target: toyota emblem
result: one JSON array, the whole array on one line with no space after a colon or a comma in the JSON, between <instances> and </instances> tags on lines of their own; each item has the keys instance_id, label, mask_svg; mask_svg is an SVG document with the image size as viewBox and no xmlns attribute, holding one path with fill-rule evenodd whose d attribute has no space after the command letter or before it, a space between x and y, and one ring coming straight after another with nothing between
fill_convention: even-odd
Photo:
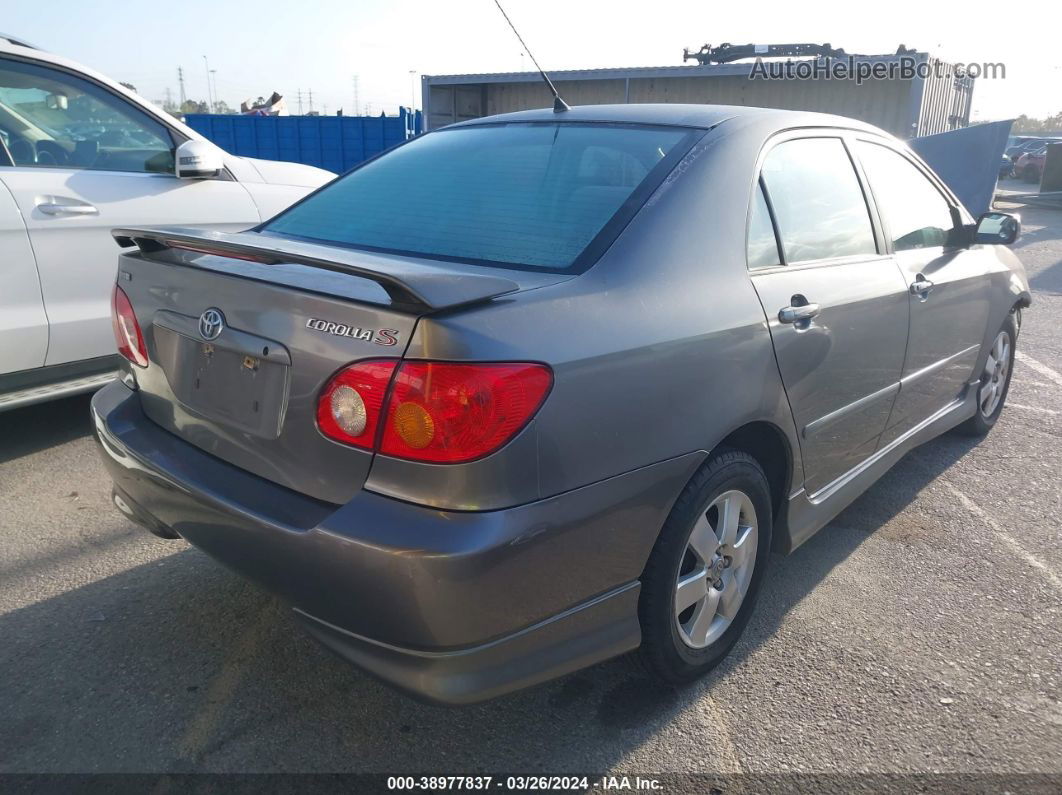
<instances>
[{"instance_id":1,"label":"toyota emblem","mask_svg":"<svg viewBox=\"0 0 1062 795\"><path fill-rule=\"evenodd\" d=\"M201 314L198 325L200 334L204 340L211 341L217 339L224 327L225 322L224 317L220 310L213 308L209 308Z\"/></svg>"}]
</instances>

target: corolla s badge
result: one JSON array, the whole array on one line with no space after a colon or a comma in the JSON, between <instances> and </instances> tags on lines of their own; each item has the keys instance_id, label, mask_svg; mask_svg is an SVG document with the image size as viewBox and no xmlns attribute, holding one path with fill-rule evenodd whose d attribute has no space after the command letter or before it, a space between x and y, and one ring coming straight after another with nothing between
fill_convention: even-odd
<instances>
[{"instance_id":1,"label":"corolla s badge","mask_svg":"<svg viewBox=\"0 0 1062 795\"><path fill-rule=\"evenodd\" d=\"M220 310L213 308L209 308L200 315L198 326L199 331L203 339L209 341L215 340L219 336L223 329L225 324L224 317Z\"/></svg>"},{"instance_id":2,"label":"corolla s badge","mask_svg":"<svg viewBox=\"0 0 1062 795\"><path fill-rule=\"evenodd\" d=\"M311 317L307 319L306 327L313 330L336 336L348 337L358 340L369 341L382 346L393 346L397 344L399 331L394 329L379 329L363 328L346 324L333 322Z\"/></svg>"}]
</instances>

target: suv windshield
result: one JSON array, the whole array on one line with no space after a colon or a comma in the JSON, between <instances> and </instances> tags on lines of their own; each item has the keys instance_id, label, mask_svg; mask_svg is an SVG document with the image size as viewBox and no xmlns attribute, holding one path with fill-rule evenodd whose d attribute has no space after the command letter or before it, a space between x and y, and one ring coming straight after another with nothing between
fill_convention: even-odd
<instances>
[{"instance_id":1,"label":"suv windshield","mask_svg":"<svg viewBox=\"0 0 1062 795\"><path fill-rule=\"evenodd\" d=\"M583 124L523 124L460 127L428 134L341 177L261 227L261 231L377 251L557 271L578 270L592 262L601 246L588 247L599 235L609 243L690 145L697 131L687 129Z\"/></svg>"}]
</instances>

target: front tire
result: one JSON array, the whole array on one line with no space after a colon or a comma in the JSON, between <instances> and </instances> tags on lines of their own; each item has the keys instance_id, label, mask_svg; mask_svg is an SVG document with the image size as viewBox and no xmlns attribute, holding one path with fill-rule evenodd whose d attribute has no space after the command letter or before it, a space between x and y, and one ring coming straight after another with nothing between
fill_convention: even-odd
<instances>
[{"instance_id":1,"label":"front tire","mask_svg":"<svg viewBox=\"0 0 1062 795\"><path fill-rule=\"evenodd\" d=\"M724 451L712 455L681 493L662 529L643 574L639 611L643 640L640 654L650 671L667 682L681 684L703 676L725 657L742 633L752 613L769 557L772 531L771 495L767 478L756 460L744 452Z\"/></svg>"},{"instance_id":2,"label":"front tire","mask_svg":"<svg viewBox=\"0 0 1062 795\"><path fill-rule=\"evenodd\" d=\"M1010 314L994 339L977 390L977 405L975 415L957 427L957 430L965 435L976 436L985 436L997 422L1003 410L1012 377L1016 342L1018 334L1017 311Z\"/></svg>"}]
</instances>

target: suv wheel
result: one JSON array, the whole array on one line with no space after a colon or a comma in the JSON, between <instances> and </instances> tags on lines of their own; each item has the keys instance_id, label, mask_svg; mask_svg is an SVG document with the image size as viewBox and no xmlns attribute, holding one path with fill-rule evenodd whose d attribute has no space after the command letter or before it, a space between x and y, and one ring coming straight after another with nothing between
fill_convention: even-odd
<instances>
[{"instance_id":1,"label":"suv wheel","mask_svg":"<svg viewBox=\"0 0 1062 795\"><path fill-rule=\"evenodd\" d=\"M643 574L639 609L643 637L642 656L651 671L670 683L685 683L705 674L722 660L740 636L752 612L768 560L771 543L772 517L769 484L757 460L743 452L725 451L714 454L686 486L665 523Z\"/></svg>"}]
</instances>

